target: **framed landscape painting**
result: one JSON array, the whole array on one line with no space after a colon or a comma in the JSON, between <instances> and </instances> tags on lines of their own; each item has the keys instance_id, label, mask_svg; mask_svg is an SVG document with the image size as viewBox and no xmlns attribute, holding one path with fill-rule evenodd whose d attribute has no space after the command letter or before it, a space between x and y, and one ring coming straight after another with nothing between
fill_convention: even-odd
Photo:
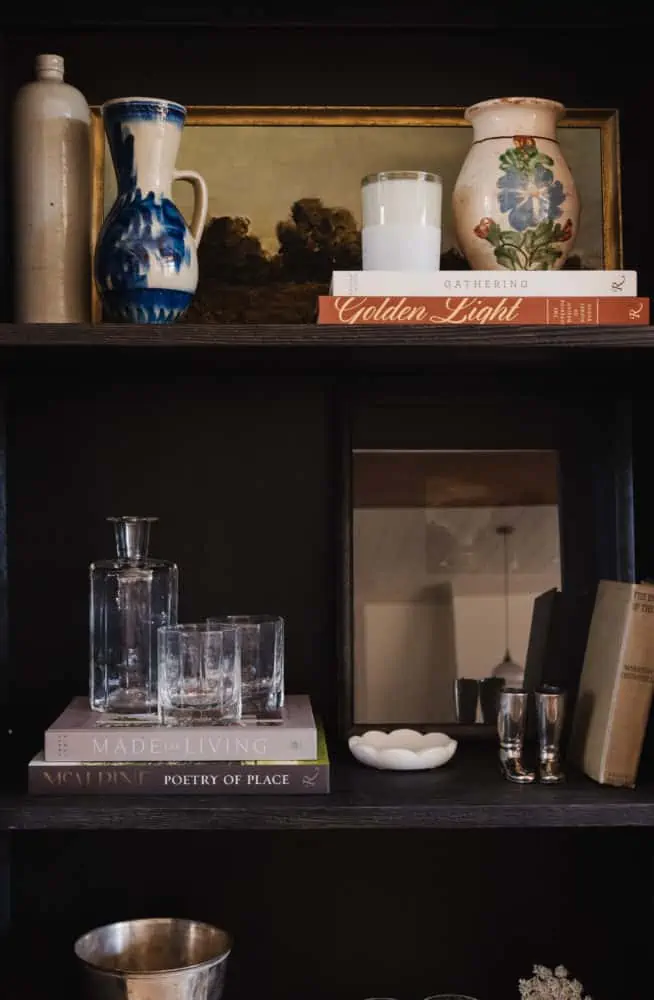
<instances>
[{"instance_id":1,"label":"framed landscape painting","mask_svg":"<svg viewBox=\"0 0 654 1000\"><path fill-rule=\"evenodd\" d=\"M209 218L199 249L200 278L197 293L185 321L199 323L305 323L314 321L317 295L327 293L332 270L358 269L361 265L361 232L360 186L363 176L382 170L424 170L439 173L443 182L442 270L468 270L468 264L455 245L450 195L471 142L472 130L461 108L190 107L183 132L176 168L197 170L206 180L209 192ZM620 268L622 263L618 125L617 110L568 110L559 127L559 141L580 193L582 207L579 234L567 268ZM116 195L115 176L105 141L99 108L93 108L93 148L94 238ZM176 183L172 198L189 221L192 206L190 186ZM100 304L94 289L94 319L100 320Z\"/></svg>"}]
</instances>

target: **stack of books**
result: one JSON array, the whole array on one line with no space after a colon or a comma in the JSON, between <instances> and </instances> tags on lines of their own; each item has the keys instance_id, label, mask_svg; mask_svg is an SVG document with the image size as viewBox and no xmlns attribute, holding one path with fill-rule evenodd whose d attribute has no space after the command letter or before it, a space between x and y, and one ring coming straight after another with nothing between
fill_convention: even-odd
<instances>
[{"instance_id":1,"label":"stack of books","mask_svg":"<svg viewBox=\"0 0 654 1000\"><path fill-rule=\"evenodd\" d=\"M637 275L635 271L569 269L553 271L441 271L425 272L337 271L333 273L329 295L319 297L317 324L372 325L382 324L455 326L464 325L493 326L497 325L640 326L649 324L649 299L637 295Z\"/></svg>"},{"instance_id":2,"label":"stack of books","mask_svg":"<svg viewBox=\"0 0 654 1000\"><path fill-rule=\"evenodd\" d=\"M28 765L28 791L35 794L243 794L324 794L330 791L330 766L323 727L314 716L308 695L288 695L284 707L276 719L248 717L235 724L220 726L167 727L126 716L114 716L89 710L88 698L76 697L44 734L44 749Z\"/></svg>"}]
</instances>

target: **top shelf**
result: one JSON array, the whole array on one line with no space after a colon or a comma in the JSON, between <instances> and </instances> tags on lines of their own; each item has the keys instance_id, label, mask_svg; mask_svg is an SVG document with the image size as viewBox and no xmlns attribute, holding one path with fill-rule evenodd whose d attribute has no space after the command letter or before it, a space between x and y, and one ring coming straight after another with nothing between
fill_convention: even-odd
<instances>
[{"instance_id":1,"label":"top shelf","mask_svg":"<svg viewBox=\"0 0 654 1000\"><path fill-rule=\"evenodd\" d=\"M389 325L342 326L320 325L197 325L180 323L169 325L0 324L0 347L69 347L73 346L112 347L240 348L311 347L367 348L420 346L437 349L480 348L509 352L516 349L532 351L556 348L607 349L616 350L654 348L654 326L612 327L497 326L493 327L463 326L454 328Z\"/></svg>"}]
</instances>

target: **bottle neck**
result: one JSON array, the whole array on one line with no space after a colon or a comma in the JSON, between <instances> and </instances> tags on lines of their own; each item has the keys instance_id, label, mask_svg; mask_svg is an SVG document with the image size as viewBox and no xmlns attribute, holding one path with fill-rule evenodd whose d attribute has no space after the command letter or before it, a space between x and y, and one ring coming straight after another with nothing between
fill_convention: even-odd
<instances>
[{"instance_id":1,"label":"bottle neck","mask_svg":"<svg viewBox=\"0 0 654 1000\"><path fill-rule=\"evenodd\" d=\"M154 518L121 517L109 519L113 522L117 555L119 560L131 563L139 563L147 559L149 545L150 529Z\"/></svg>"},{"instance_id":2,"label":"bottle neck","mask_svg":"<svg viewBox=\"0 0 654 1000\"><path fill-rule=\"evenodd\" d=\"M36 57L35 66L35 76L38 81L57 82L63 82L64 78L64 61L63 57L53 54L41 54Z\"/></svg>"}]
</instances>

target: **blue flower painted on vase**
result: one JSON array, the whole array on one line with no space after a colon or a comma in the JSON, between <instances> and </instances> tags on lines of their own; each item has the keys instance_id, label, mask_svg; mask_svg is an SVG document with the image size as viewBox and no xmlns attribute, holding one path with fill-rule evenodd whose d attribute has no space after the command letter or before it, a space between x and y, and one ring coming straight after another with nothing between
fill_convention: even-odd
<instances>
[{"instance_id":1,"label":"blue flower painted on vase","mask_svg":"<svg viewBox=\"0 0 654 1000\"><path fill-rule=\"evenodd\" d=\"M530 172L509 170L498 180L499 202L500 211L508 214L508 222L513 229L520 232L537 225L542 221L547 219L556 220L562 216L562 205L565 200L566 195L560 180L554 181L553 171L539 162Z\"/></svg>"},{"instance_id":2,"label":"blue flower painted on vase","mask_svg":"<svg viewBox=\"0 0 654 1000\"><path fill-rule=\"evenodd\" d=\"M106 310L111 318L134 321L133 316L139 314L142 322L168 322L180 316L189 305L195 289L189 286L189 291L150 287L152 263L156 261L158 273L178 274L191 267L192 261L187 227L183 217L172 201L160 193L152 191L144 193L138 183L134 151L134 136L125 121L126 113L123 104L108 105L105 111L105 127L117 178L118 194L101 230L95 256L95 276ZM158 297L146 306L143 295L145 291L156 292ZM130 304L131 296L140 301ZM134 296L138 289L141 296Z\"/></svg>"},{"instance_id":3,"label":"blue flower painted on vase","mask_svg":"<svg viewBox=\"0 0 654 1000\"><path fill-rule=\"evenodd\" d=\"M556 220L562 217L567 194L560 180L554 180L554 159L539 150L534 136L513 136L513 145L498 156L501 175L497 180L498 206L501 213L507 215L508 226L489 216L483 217L474 228L475 235L491 244L496 261L504 268L516 270L547 270L560 265L563 254L562 244L574 239L573 220L569 217L563 225Z\"/></svg>"}]
</instances>

